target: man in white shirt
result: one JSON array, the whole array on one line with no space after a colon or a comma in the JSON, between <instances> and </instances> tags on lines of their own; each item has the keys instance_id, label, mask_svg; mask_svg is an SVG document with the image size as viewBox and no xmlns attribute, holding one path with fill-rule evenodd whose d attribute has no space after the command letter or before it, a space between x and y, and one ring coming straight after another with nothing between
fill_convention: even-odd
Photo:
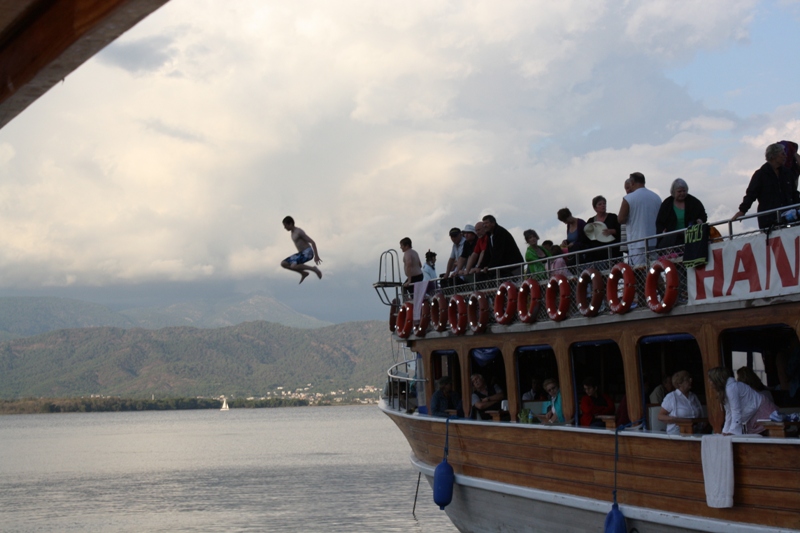
<instances>
[{"instance_id":1,"label":"man in white shirt","mask_svg":"<svg viewBox=\"0 0 800 533\"><path fill-rule=\"evenodd\" d=\"M628 263L632 266L647 266L649 262L645 252L645 241L630 242L656 234L656 220L662 201L658 195L645 187L645 176L639 172L630 174L631 186L631 192L624 197L618 213L618 219L621 224L626 224L628 244ZM647 248L651 250L655 248L657 239L647 239Z\"/></svg>"},{"instance_id":2,"label":"man in white shirt","mask_svg":"<svg viewBox=\"0 0 800 533\"><path fill-rule=\"evenodd\" d=\"M450 230L449 235L453 244L446 268L442 276L444 278L456 278L456 267L458 259L463 254L463 247L466 240L459 228L455 227Z\"/></svg>"}]
</instances>

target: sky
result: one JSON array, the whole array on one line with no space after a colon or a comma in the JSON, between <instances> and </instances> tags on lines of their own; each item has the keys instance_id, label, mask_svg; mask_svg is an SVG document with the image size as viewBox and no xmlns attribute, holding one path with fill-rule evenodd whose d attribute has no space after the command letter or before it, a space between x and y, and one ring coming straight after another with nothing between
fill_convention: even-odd
<instances>
[{"instance_id":1,"label":"sky","mask_svg":"<svg viewBox=\"0 0 800 533\"><path fill-rule=\"evenodd\" d=\"M615 213L624 194L623 183L631 172L644 172L648 187L667 197L672 180L681 176L715 222L734 215L752 173L763 164L765 146L783 139L800 141L800 71L796 58L800 42L800 2L776 0L636 1L354 1L171 0L49 91L0 131L0 296L61 296L99 302L116 309L263 291L299 311L332 322L387 318L374 290L381 253L409 236L416 251L437 251L440 271L449 256L448 230L493 214L524 250L523 230L534 228L543 239L562 240L567 232L555 214L563 206L584 220L592 215L591 198L602 193ZM298 287L299 275L280 268L280 261L295 251L280 221L289 214L318 244L323 278L310 277Z\"/></svg>"}]
</instances>

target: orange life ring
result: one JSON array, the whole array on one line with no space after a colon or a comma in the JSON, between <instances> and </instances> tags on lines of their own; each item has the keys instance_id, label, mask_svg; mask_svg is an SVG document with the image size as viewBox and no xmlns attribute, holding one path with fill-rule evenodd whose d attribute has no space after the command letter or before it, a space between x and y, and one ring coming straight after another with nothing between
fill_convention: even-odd
<instances>
[{"instance_id":1,"label":"orange life ring","mask_svg":"<svg viewBox=\"0 0 800 533\"><path fill-rule=\"evenodd\" d=\"M424 298L420 305L420 320L418 324L413 327L413 331L414 335L421 338L425 336L427 332L431 319L431 304L428 298Z\"/></svg>"},{"instance_id":2,"label":"orange life ring","mask_svg":"<svg viewBox=\"0 0 800 533\"><path fill-rule=\"evenodd\" d=\"M549 318L554 321L561 321L567 318L571 301L571 292L567 278L561 274L554 274L548 281L545 293L546 310ZM556 293L560 295L556 304Z\"/></svg>"},{"instance_id":3,"label":"orange life ring","mask_svg":"<svg viewBox=\"0 0 800 533\"><path fill-rule=\"evenodd\" d=\"M670 260L662 258L654 262L648 272L645 287L645 295L647 304L650 309L657 313L665 313L671 310L677 301L679 293L680 283L680 278L676 266ZM662 271L665 275L666 281L663 298L659 301L658 288L658 284Z\"/></svg>"},{"instance_id":4,"label":"orange life ring","mask_svg":"<svg viewBox=\"0 0 800 533\"><path fill-rule=\"evenodd\" d=\"M493 308L495 321L500 324L507 325L513 321L517 311L518 289L514 283L507 281L500 285L496 292Z\"/></svg>"},{"instance_id":5,"label":"orange life ring","mask_svg":"<svg viewBox=\"0 0 800 533\"><path fill-rule=\"evenodd\" d=\"M489 299L485 294L476 291L470 295L467 304L467 312L469 325L471 330L476 333L484 333L489 323L490 312L489 314Z\"/></svg>"},{"instance_id":6,"label":"orange life ring","mask_svg":"<svg viewBox=\"0 0 800 533\"><path fill-rule=\"evenodd\" d=\"M517 300L517 315L520 321L524 323L531 323L535 322L537 318L542 297L541 288L537 280L530 278L523 281L518 291Z\"/></svg>"},{"instance_id":7,"label":"orange life ring","mask_svg":"<svg viewBox=\"0 0 800 533\"><path fill-rule=\"evenodd\" d=\"M590 267L581 272L577 282L576 295L576 303L579 311L583 316L592 317L596 316L599 312L600 308L605 296L605 283L602 275L596 268ZM591 299L587 304L588 285L591 281Z\"/></svg>"},{"instance_id":8,"label":"orange life ring","mask_svg":"<svg viewBox=\"0 0 800 533\"><path fill-rule=\"evenodd\" d=\"M446 330L448 326L448 309L447 300L441 292L437 292L431 299L430 311L431 313L431 321L433 329L438 332L442 332Z\"/></svg>"},{"instance_id":9,"label":"orange life ring","mask_svg":"<svg viewBox=\"0 0 800 533\"><path fill-rule=\"evenodd\" d=\"M614 265L611 270L607 280L606 293L607 303L611 311L616 314L623 314L629 312L636 296L636 281L633 269L626 263L621 262ZM622 298L618 295L620 278L623 282Z\"/></svg>"},{"instance_id":10,"label":"orange life ring","mask_svg":"<svg viewBox=\"0 0 800 533\"><path fill-rule=\"evenodd\" d=\"M412 331L413 323L413 302L405 302L398 312L396 332L399 337L404 339L409 337Z\"/></svg>"},{"instance_id":11,"label":"orange life ring","mask_svg":"<svg viewBox=\"0 0 800 533\"><path fill-rule=\"evenodd\" d=\"M450 298L448 306L448 315L451 332L457 335L462 335L466 332L468 315L467 308L467 304L462 295L456 294Z\"/></svg>"},{"instance_id":12,"label":"orange life ring","mask_svg":"<svg viewBox=\"0 0 800 533\"><path fill-rule=\"evenodd\" d=\"M390 332L394 333L396 328L396 324L398 312L398 302L397 297L391 301L390 309L389 324Z\"/></svg>"}]
</instances>

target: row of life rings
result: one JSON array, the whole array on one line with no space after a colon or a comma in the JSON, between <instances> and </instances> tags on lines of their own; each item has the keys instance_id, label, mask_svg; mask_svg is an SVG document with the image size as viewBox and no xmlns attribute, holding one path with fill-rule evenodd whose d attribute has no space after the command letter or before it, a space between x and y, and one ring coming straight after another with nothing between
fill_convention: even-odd
<instances>
[{"instance_id":1,"label":"row of life rings","mask_svg":"<svg viewBox=\"0 0 800 533\"><path fill-rule=\"evenodd\" d=\"M559 322L568 318L572 297L572 292L568 279L559 273L549 279L542 295L542 288L535 279L525 279L519 287L509 281L502 283L496 291L493 305L486 293L474 292L466 298L458 293L447 300L441 292L421 302L419 324L413 326L413 302L407 302L399 306L396 300L392 302L390 313L390 330L402 338L408 338L412 333L418 337L424 337L430 326L434 331L442 332L448 329L455 335L463 335L469 330L475 333L483 333L487 328L492 316L498 324L509 325L516 319L523 323L529 324L536 321L543 299L548 319ZM604 301L613 314L625 314L633 308L636 296L636 281L633 268L625 263L618 263L610 270L607 280L596 268L589 268L583 271L577 279L575 301L579 312L585 317L593 317L599 314ZM674 264L667 259L659 259L653 263L648 272L645 285L645 297L648 308L657 313L665 313L671 310L677 301L680 287L679 273ZM663 295L659 296L659 281L662 273L666 280Z\"/></svg>"}]
</instances>

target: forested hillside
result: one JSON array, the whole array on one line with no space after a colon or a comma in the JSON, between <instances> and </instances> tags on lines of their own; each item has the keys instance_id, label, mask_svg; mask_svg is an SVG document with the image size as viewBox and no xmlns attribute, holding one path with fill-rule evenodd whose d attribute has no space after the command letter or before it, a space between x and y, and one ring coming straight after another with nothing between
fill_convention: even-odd
<instances>
[{"instance_id":1,"label":"forested hillside","mask_svg":"<svg viewBox=\"0 0 800 533\"><path fill-rule=\"evenodd\" d=\"M214 329L179 327L150 330L107 327L70 329L0 343L0 398L8 399L32 396L63 397L97 394L130 397L168 396L179 397L229 395L258 396L278 387L292 389L310 384L325 390L337 388L370 385L380 386L391 359L390 335L384 322L352 322L316 329L298 329L261 321Z\"/></svg>"}]
</instances>

